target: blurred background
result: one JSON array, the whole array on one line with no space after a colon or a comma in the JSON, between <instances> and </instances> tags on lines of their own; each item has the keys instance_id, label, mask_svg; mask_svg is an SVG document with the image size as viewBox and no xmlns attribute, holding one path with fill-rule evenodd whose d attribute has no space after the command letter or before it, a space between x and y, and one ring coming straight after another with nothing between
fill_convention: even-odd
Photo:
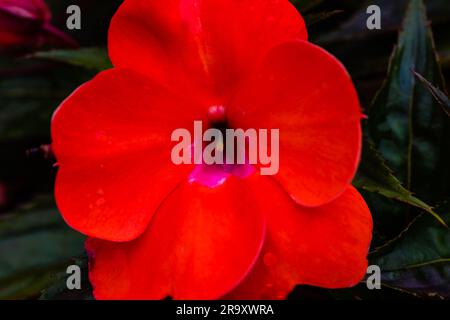
<instances>
[{"instance_id":1,"label":"blurred background","mask_svg":"<svg viewBox=\"0 0 450 320\"><path fill-rule=\"evenodd\" d=\"M27 299L46 298L91 299L91 292L87 279L81 291L69 292L65 289L64 272L68 265L76 263L84 267L86 263L83 251L83 237L68 228L61 219L53 201L53 187L56 171L55 162L48 148L50 141L50 120L55 109L73 90L109 65L106 54L107 32L110 19L120 4L121 0L46 0L51 21L43 8L33 9L34 18L15 17L3 7L0 0L0 259L0 299ZM398 39L398 34L406 10L407 0L352 1L348 0L292 0L308 22L310 40L336 55L348 69L355 83L366 114L387 75L389 59ZM450 268L446 265L438 271L410 279L406 273L390 283L388 274L383 290L369 291L363 286L348 290L328 290L303 286L296 289L289 298L296 299L433 299L447 297L450 291ZM374 246L378 246L395 237L420 214L420 210L399 204L375 194L362 191L374 214L375 230ZM450 80L450 6L448 0L427 0L426 5L444 78ZM443 202L449 195L448 180L444 181L442 188L431 193L421 190L420 183L414 192L420 193L421 199L434 205ZM382 30L368 30L366 9L369 4L378 4L382 11ZM67 6L78 4L82 12L81 30L68 30L66 26ZM426 177L429 183L447 177L449 161L444 175ZM442 148L450 149L448 139Z\"/></svg>"}]
</instances>

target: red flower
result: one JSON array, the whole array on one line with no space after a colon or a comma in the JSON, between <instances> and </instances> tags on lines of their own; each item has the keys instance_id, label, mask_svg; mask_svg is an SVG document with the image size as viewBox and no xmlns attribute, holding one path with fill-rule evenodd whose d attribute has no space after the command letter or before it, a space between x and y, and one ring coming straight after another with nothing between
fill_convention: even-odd
<instances>
[{"instance_id":1,"label":"red flower","mask_svg":"<svg viewBox=\"0 0 450 320\"><path fill-rule=\"evenodd\" d=\"M51 13L43 0L0 0L0 51L24 49L32 49L37 48L45 44L52 44L58 46L64 46L75 47L77 43L61 31L52 26L50 22L51 18Z\"/></svg>"},{"instance_id":2,"label":"red flower","mask_svg":"<svg viewBox=\"0 0 450 320\"><path fill-rule=\"evenodd\" d=\"M327 52L308 42L304 22L293 6L286 0L126 0L112 20L109 37L109 52L115 68L101 73L93 80L82 86L59 107L52 121L53 146L59 165L56 187L56 197L59 208L69 225L88 236L87 249L90 254L90 276L96 299L158 299L170 296L177 299L244 298L284 298L296 284L307 284L331 288L349 287L358 283L365 273L372 226L370 213L363 199L350 184L358 164L361 145L360 106L352 81L342 65ZM175 166L170 160L170 134L176 128L191 128L194 120L208 121L210 106L224 106L227 126L234 128L280 128L280 171L273 177L226 172L221 184L211 187L206 180L218 174L210 167Z\"/></svg>"}]
</instances>

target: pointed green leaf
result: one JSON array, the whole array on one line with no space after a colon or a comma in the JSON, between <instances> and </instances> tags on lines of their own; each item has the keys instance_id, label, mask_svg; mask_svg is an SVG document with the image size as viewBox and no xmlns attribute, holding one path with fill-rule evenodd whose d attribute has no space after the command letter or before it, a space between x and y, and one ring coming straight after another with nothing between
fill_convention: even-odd
<instances>
[{"instance_id":1,"label":"pointed green leaf","mask_svg":"<svg viewBox=\"0 0 450 320\"><path fill-rule=\"evenodd\" d=\"M441 106L446 114L450 116L450 100L445 93L440 90L440 89L436 87L430 82L421 75L418 73L414 71L415 76L419 79L422 84L426 87L435 99Z\"/></svg>"},{"instance_id":2,"label":"pointed green leaf","mask_svg":"<svg viewBox=\"0 0 450 320\"><path fill-rule=\"evenodd\" d=\"M449 125L448 119L441 109L420 82L417 81L411 70L415 70L441 88L444 86L434 47L433 39L430 27L426 17L425 8L421 0L411 0L396 47L390 61L388 76L381 89L378 93L370 110L369 117L369 127L371 137L378 149L407 189L412 190L428 201L442 200L446 194L446 186L450 177L450 172L448 164L450 157L448 145Z\"/></svg>"},{"instance_id":3,"label":"pointed green leaf","mask_svg":"<svg viewBox=\"0 0 450 320\"><path fill-rule=\"evenodd\" d=\"M111 63L108 56L107 50L104 48L98 48L94 47L92 48L83 48L75 50L59 50L43 51L34 53L31 57L51 60L70 64L83 67L89 69L100 71L108 69L112 67Z\"/></svg>"},{"instance_id":4,"label":"pointed green leaf","mask_svg":"<svg viewBox=\"0 0 450 320\"><path fill-rule=\"evenodd\" d=\"M396 287L421 296L450 297L450 229L446 228L439 224L431 217L427 215L420 215L395 239L391 241L371 254L370 259L371 263L380 266L382 273L382 281L389 286ZM442 213L444 219L448 224L450 221L450 213L448 206Z\"/></svg>"},{"instance_id":5,"label":"pointed green leaf","mask_svg":"<svg viewBox=\"0 0 450 320\"><path fill-rule=\"evenodd\" d=\"M422 209L434 216L441 224L446 225L440 216L434 211L432 207L412 195L412 193L402 186L401 182L395 177L391 169L386 164L381 156L375 149L373 145L370 141L366 141L363 148L360 167L356 177L353 182L356 187L370 192L374 192L382 195L385 197L406 203Z\"/></svg>"}]
</instances>

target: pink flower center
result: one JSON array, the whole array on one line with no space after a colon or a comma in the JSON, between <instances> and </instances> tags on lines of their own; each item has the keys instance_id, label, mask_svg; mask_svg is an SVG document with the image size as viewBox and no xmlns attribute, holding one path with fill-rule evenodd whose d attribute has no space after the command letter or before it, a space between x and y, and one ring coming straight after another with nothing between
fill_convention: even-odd
<instances>
[{"instance_id":1,"label":"pink flower center","mask_svg":"<svg viewBox=\"0 0 450 320\"><path fill-rule=\"evenodd\" d=\"M223 184L229 177L234 176L243 179L253 174L256 170L253 165L247 164L217 164L209 165L204 163L195 166L189 177L189 182L196 182L213 189ZM226 108L222 105L215 105L208 108L209 127L221 130L223 134L228 127L226 116ZM224 149L227 142L223 140L222 144Z\"/></svg>"}]
</instances>

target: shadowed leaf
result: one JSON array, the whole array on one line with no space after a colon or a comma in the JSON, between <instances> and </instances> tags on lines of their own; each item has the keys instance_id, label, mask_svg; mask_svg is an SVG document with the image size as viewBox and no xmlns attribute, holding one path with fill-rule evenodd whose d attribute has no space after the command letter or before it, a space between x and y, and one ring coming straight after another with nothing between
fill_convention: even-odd
<instances>
[{"instance_id":1,"label":"shadowed leaf","mask_svg":"<svg viewBox=\"0 0 450 320\"><path fill-rule=\"evenodd\" d=\"M0 299L8 299L27 298L39 295L40 291L51 283L55 274L67 268L71 263L70 259L74 256L78 256L84 251L84 237L73 231L65 224L60 215L54 207L51 198L38 199L16 212L0 217Z\"/></svg>"},{"instance_id":2,"label":"shadowed leaf","mask_svg":"<svg viewBox=\"0 0 450 320\"><path fill-rule=\"evenodd\" d=\"M424 295L432 297L450 297L449 285L450 283L450 230L437 223L434 219L427 215L420 215L396 238L385 245L375 250L370 257L371 264L375 264L381 267L382 273L382 282L390 286L397 287L411 292L420 296ZM450 215L449 206L448 205L440 210L445 221L450 223Z\"/></svg>"},{"instance_id":3,"label":"shadowed leaf","mask_svg":"<svg viewBox=\"0 0 450 320\"><path fill-rule=\"evenodd\" d=\"M450 116L450 100L446 95L446 94L436 87L430 82L418 73L414 71L415 76L416 76L429 91L441 106L446 114Z\"/></svg>"},{"instance_id":4,"label":"shadowed leaf","mask_svg":"<svg viewBox=\"0 0 450 320\"><path fill-rule=\"evenodd\" d=\"M52 60L55 61L62 62L98 71L106 70L112 67L112 65L108 57L106 49L102 48L83 48L76 50L59 50L43 51L35 53L30 57Z\"/></svg>"},{"instance_id":5,"label":"shadowed leaf","mask_svg":"<svg viewBox=\"0 0 450 320\"><path fill-rule=\"evenodd\" d=\"M353 184L357 187L370 192L374 192L382 195L385 197L406 203L422 209L434 216L441 224L446 225L440 216L428 205L419 199L413 196L412 193L402 186L401 182L394 176L392 171L386 164L371 142L365 141L363 149L360 167L357 175L353 182Z\"/></svg>"},{"instance_id":6,"label":"shadowed leaf","mask_svg":"<svg viewBox=\"0 0 450 320\"><path fill-rule=\"evenodd\" d=\"M444 200L446 193L446 185L450 178L450 172L448 164L450 157L448 145L450 130L447 117L421 83L417 81L411 70L414 69L439 87L443 87L443 80L436 56L432 34L425 13L425 8L421 0L411 0L403 25L403 30L400 34L397 46L391 58L387 78L377 95L369 112L369 125L370 135L380 153L394 171L399 180L403 182L406 188L418 194L427 201L435 201Z\"/></svg>"},{"instance_id":7,"label":"shadowed leaf","mask_svg":"<svg viewBox=\"0 0 450 320\"><path fill-rule=\"evenodd\" d=\"M317 13L312 13L305 16L305 22L307 26L310 26L320 22L324 20L328 19L344 12L341 10L335 10L333 11Z\"/></svg>"}]
</instances>

